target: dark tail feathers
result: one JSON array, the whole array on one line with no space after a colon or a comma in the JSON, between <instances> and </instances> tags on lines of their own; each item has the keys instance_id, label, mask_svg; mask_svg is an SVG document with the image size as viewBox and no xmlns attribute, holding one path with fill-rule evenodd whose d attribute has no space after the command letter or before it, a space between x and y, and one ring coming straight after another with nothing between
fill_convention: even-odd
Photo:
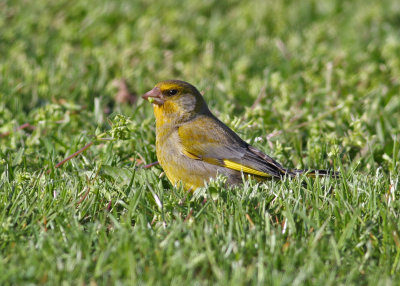
<instances>
[{"instance_id":1,"label":"dark tail feathers","mask_svg":"<svg viewBox=\"0 0 400 286\"><path fill-rule=\"evenodd\" d=\"M335 178L339 178L340 176L339 172L337 172L330 170L303 170L293 169L295 170L290 170L295 174L304 174L308 177L315 178L318 176L319 177L323 177L327 176Z\"/></svg>"}]
</instances>

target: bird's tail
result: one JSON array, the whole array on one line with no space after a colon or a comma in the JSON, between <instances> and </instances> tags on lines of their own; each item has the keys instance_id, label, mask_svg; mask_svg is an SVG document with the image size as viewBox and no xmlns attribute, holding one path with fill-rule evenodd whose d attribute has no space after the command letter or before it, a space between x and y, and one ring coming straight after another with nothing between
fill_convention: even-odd
<instances>
[{"instance_id":1,"label":"bird's tail","mask_svg":"<svg viewBox=\"0 0 400 286\"><path fill-rule=\"evenodd\" d=\"M319 177L328 177L339 178L339 176L340 176L338 172L330 170L305 170L293 169L295 170L290 170L295 174L303 174L307 176L308 177L314 178Z\"/></svg>"}]
</instances>

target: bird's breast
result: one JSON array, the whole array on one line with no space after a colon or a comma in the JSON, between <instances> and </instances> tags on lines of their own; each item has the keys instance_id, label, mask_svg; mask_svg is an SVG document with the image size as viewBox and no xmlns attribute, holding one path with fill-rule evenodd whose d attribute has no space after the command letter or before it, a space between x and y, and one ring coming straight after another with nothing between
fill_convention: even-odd
<instances>
[{"instance_id":1,"label":"bird's breast","mask_svg":"<svg viewBox=\"0 0 400 286\"><path fill-rule=\"evenodd\" d=\"M194 190L200 187L204 186L205 182L212 178L216 177L220 167L198 160L186 156L183 151L183 147L179 142L179 135L176 129L170 129L166 130L163 128L157 128L156 147L157 158L167 177L173 185L179 185L181 182L184 190Z\"/></svg>"}]
</instances>

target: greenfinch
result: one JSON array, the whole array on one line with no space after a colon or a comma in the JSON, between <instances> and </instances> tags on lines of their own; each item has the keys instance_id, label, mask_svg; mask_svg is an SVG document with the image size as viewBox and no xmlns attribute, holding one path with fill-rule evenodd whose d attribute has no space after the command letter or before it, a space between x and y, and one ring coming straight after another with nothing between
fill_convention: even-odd
<instances>
[{"instance_id":1,"label":"greenfinch","mask_svg":"<svg viewBox=\"0 0 400 286\"><path fill-rule=\"evenodd\" d=\"M170 182L174 185L182 184L185 190L193 190L204 186L206 182L220 174L226 177L228 185L236 185L242 183L242 175L249 175L259 180L274 179L281 179L286 176L293 177L297 174L305 173L309 176L335 175L335 173L325 170L292 170L285 168L276 161L258 149L250 145L243 140L233 131L211 113L203 97L195 87L187 82L176 80L167 80L159 83L151 90L144 94L143 98L152 103L156 121L156 153L159 162Z\"/></svg>"}]
</instances>

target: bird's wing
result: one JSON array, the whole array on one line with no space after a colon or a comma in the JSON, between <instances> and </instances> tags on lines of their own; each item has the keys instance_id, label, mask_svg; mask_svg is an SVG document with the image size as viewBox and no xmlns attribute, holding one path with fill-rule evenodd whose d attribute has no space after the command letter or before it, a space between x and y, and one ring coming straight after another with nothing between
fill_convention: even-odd
<instances>
[{"instance_id":1,"label":"bird's wing","mask_svg":"<svg viewBox=\"0 0 400 286\"><path fill-rule=\"evenodd\" d=\"M273 159L256 148L246 143L235 133L216 118L212 116L200 116L179 126L178 132L183 153L188 157L197 160L201 160L216 165L243 172L249 174L262 177L275 177L279 178L290 172Z\"/></svg>"}]
</instances>

